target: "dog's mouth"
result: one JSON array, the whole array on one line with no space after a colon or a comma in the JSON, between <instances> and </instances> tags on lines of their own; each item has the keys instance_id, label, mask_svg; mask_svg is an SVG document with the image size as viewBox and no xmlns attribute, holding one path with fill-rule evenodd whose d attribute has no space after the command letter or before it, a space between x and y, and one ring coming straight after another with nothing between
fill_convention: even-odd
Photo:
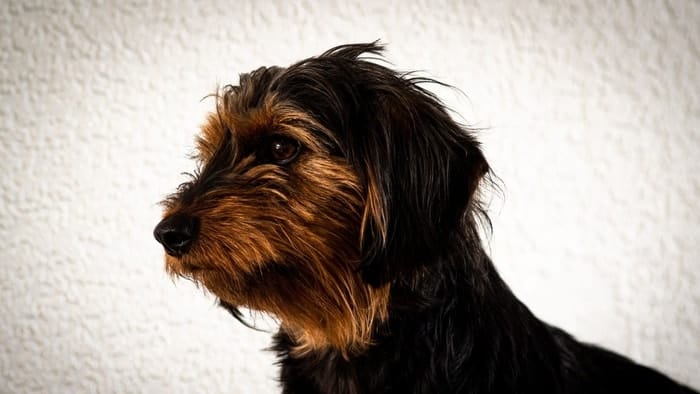
<instances>
[{"instance_id":1,"label":"dog's mouth","mask_svg":"<svg viewBox=\"0 0 700 394\"><path fill-rule=\"evenodd\" d=\"M198 274L212 270L211 267L203 263L195 261L192 261L188 259L178 258L170 256L166 256L166 262L167 270L173 274L183 277L188 277L192 278Z\"/></svg>"},{"instance_id":2,"label":"dog's mouth","mask_svg":"<svg viewBox=\"0 0 700 394\"><path fill-rule=\"evenodd\" d=\"M190 273L195 273L211 269L206 267L205 266L189 262L182 262L181 265L183 271Z\"/></svg>"}]
</instances>

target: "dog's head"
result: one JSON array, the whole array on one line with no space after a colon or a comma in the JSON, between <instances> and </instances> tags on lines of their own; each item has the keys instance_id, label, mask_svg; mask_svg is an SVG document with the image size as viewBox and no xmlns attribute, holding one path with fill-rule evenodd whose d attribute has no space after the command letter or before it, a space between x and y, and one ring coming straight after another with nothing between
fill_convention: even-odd
<instances>
[{"instance_id":1,"label":"dog's head","mask_svg":"<svg viewBox=\"0 0 700 394\"><path fill-rule=\"evenodd\" d=\"M196 155L200 169L166 201L164 218L153 233L166 249L166 267L170 274L187 277L207 288L228 306L242 306L274 314L298 343L300 351L329 346L345 352L361 349L371 343L372 329L387 317L391 286L398 281L410 281L444 253L451 236L460 233L476 209L475 192L488 167L476 141L465 129L452 120L438 99L419 85L427 79L405 76L362 56L379 54L382 48L375 43L340 46L285 68L261 68L241 76L238 86L228 85L216 93L216 110L210 114L197 140Z\"/></svg>"}]
</instances>

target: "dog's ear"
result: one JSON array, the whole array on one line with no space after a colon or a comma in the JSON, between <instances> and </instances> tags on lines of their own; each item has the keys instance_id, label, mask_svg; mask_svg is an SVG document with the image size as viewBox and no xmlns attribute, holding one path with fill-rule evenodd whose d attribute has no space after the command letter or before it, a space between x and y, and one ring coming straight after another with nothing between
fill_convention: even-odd
<instances>
[{"instance_id":1,"label":"dog's ear","mask_svg":"<svg viewBox=\"0 0 700 394\"><path fill-rule=\"evenodd\" d=\"M365 130L355 130L349 158L363 179L366 191L366 202L361 229L361 236L363 260L361 267L364 280L373 286L379 286L430 263L446 252L449 238L462 229L465 220L473 220L473 210L478 209L475 194L484 175L490 170L476 140L468 131L452 120L438 99L411 80L395 77L392 84L384 84L373 91L360 112L362 119L358 124Z\"/></svg>"},{"instance_id":2,"label":"dog's ear","mask_svg":"<svg viewBox=\"0 0 700 394\"><path fill-rule=\"evenodd\" d=\"M355 169L364 187L366 200L360 232L362 259L360 269L366 282L378 286L398 278L434 261L446 251L449 237L464 229L465 220L472 220L477 206L474 196L480 182L489 169L476 141L467 130L453 121L440 101L431 93L419 86L424 82L434 82L424 78L409 78L373 61L382 53L382 45L376 43L352 44L336 47L315 58L310 58L290 66L272 85L280 101L291 102L312 115L322 126L318 135L327 139L337 155L343 155Z\"/></svg>"}]
</instances>

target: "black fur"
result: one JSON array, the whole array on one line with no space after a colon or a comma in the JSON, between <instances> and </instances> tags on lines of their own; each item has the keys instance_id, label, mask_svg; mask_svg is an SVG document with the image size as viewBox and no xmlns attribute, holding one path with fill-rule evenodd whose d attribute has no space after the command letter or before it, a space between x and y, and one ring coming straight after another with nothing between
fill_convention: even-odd
<instances>
[{"instance_id":1,"label":"black fur","mask_svg":"<svg viewBox=\"0 0 700 394\"><path fill-rule=\"evenodd\" d=\"M485 217L478 198L479 185L489 180L490 169L471 131L453 121L438 99L419 85L428 80L397 73L365 57L380 54L382 47L374 43L341 46L288 67L257 70L258 88L272 92L308 112L335 135L320 135L335 152L349 160L365 184L376 179L386 220L387 238L382 238L379 223L371 223L364 236L361 270L364 280L375 286L392 283L388 321L376 328L375 345L361 354L346 358L334 350L315 352L296 358L289 353L294 341L283 331L276 334L273 348L280 357L282 386L285 393L693 393L661 374L601 348L579 342L566 333L537 319L511 292L482 248L478 227ZM241 83L252 83L255 76L247 75Z\"/></svg>"}]
</instances>

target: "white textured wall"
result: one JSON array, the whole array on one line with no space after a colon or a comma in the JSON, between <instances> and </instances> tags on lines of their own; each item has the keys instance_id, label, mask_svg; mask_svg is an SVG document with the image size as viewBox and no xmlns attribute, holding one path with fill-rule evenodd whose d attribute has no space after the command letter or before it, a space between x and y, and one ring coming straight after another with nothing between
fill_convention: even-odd
<instances>
[{"instance_id":1,"label":"white textured wall","mask_svg":"<svg viewBox=\"0 0 700 394\"><path fill-rule=\"evenodd\" d=\"M263 350L270 338L240 326L190 283L169 281L162 269L162 252L150 234L159 217L157 202L183 179L179 173L193 168L187 159L197 127L212 101L198 102L219 83L237 82L237 74L261 65L286 64L341 43L380 39L389 44L389 58L401 69L420 69L465 91L468 98L446 91L439 92L471 123L490 128L482 135L488 157L505 184L505 198L493 201L494 235L488 244L499 268L517 293L540 316L565 328L583 340L601 343L700 388L700 108L700 3L696 1L574 1L567 3L505 1L327 1L151 2L4 2L0 6L0 392L190 392L275 393L273 356Z\"/></svg>"}]
</instances>

